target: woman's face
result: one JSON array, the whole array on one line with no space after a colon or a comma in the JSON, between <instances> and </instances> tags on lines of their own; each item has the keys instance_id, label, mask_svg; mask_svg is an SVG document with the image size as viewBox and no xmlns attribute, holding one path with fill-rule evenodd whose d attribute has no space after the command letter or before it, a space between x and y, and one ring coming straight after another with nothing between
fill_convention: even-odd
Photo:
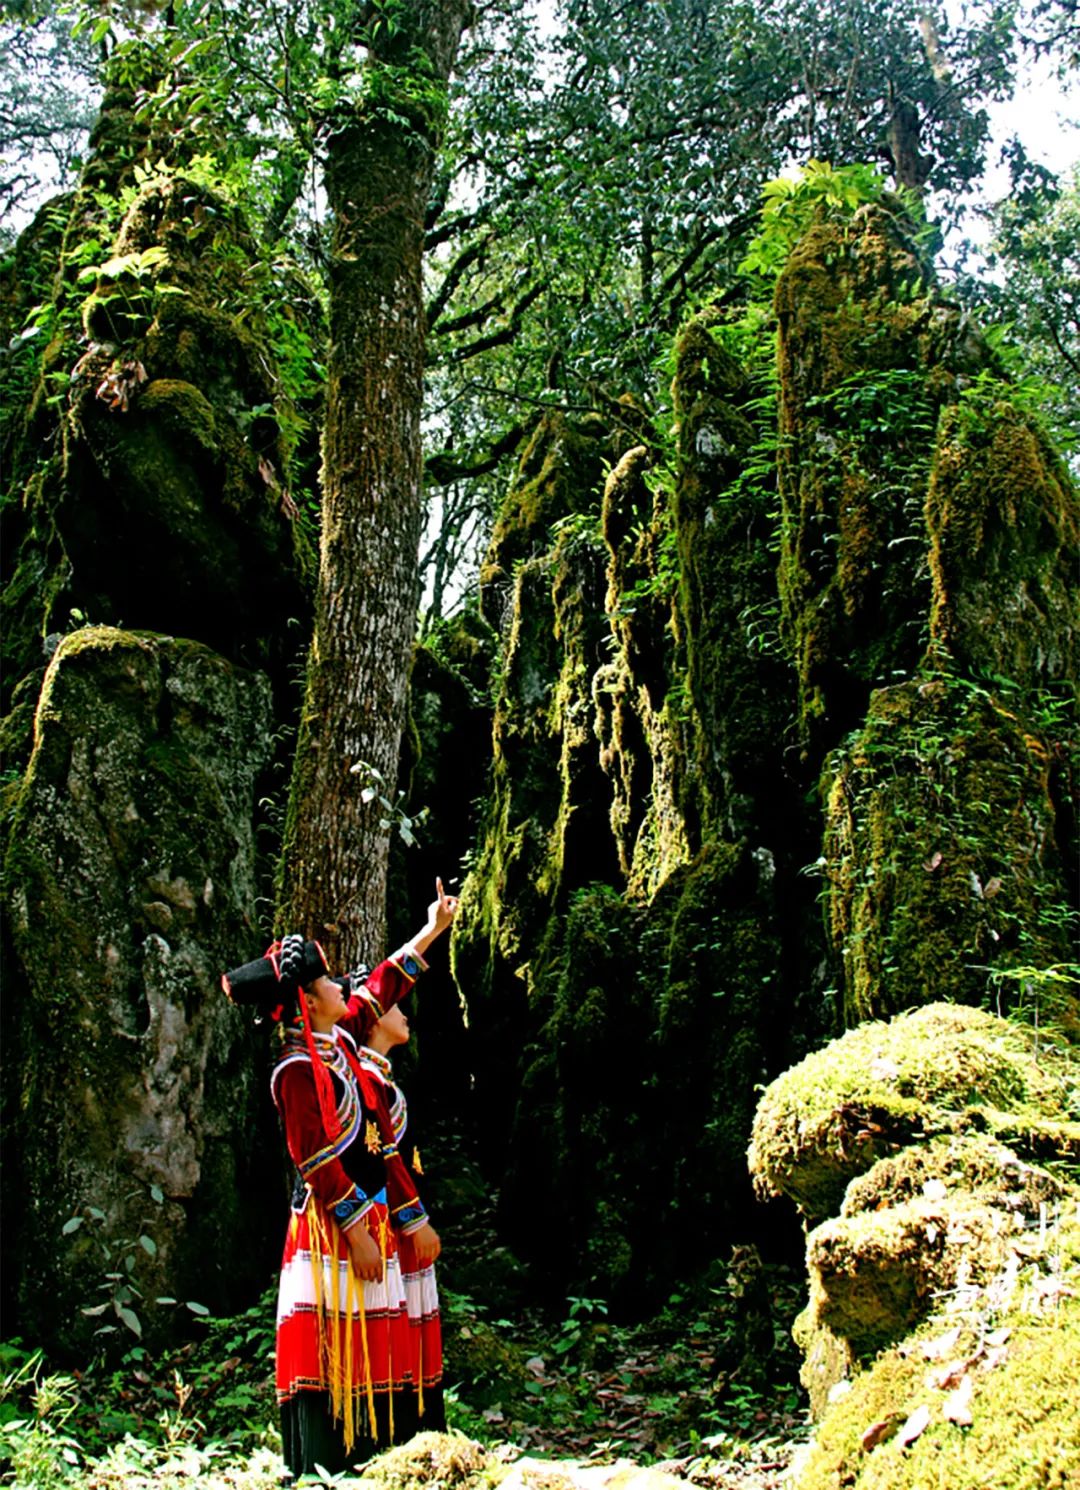
<instances>
[{"instance_id":1,"label":"woman's face","mask_svg":"<svg viewBox=\"0 0 1080 1490\"><path fill-rule=\"evenodd\" d=\"M322 975L310 984L305 994L313 1028L321 1032L327 1032L347 1014L347 996L341 985L326 975Z\"/></svg>"},{"instance_id":2,"label":"woman's face","mask_svg":"<svg viewBox=\"0 0 1080 1490\"><path fill-rule=\"evenodd\" d=\"M408 1042L410 1034L408 1020L400 1004L396 1004L375 1023L367 1043L371 1048L383 1053Z\"/></svg>"}]
</instances>

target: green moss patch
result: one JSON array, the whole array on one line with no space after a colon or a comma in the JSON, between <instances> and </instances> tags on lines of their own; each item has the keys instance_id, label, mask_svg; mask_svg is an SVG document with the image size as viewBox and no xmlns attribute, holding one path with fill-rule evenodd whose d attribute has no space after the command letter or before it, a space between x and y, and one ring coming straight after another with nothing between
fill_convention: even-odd
<instances>
[{"instance_id":1,"label":"green moss patch","mask_svg":"<svg viewBox=\"0 0 1080 1490\"><path fill-rule=\"evenodd\" d=\"M976 1004L1005 993L994 978L1008 967L1053 965L1069 960L1067 845L1058 824L1055 741L1024 707L957 677L939 674L874 693L864 727L828 763L824 779L827 816L824 849L829 933L845 969L845 1012L849 1021L889 1015L917 1003L951 998Z\"/></svg>"}]
</instances>

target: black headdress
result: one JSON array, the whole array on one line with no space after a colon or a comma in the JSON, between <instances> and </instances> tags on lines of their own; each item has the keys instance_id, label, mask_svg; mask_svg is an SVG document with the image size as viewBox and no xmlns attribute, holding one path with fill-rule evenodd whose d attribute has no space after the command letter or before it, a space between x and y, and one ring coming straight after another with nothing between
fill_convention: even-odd
<instances>
[{"instance_id":1,"label":"black headdress","mask_svg":"<svg viewBox=\"0 0 1080 1490\"><path fill-rule=\"evenodd\" d=\"M273 944L262 957L223 974L221 986L235 1004L253 1008L260 1014L278 1020L289 1017L295 1010L298 990L329 971L325 953L317 941L306 941L297 935L290 935Z\"/></svg>"}]
</instances>

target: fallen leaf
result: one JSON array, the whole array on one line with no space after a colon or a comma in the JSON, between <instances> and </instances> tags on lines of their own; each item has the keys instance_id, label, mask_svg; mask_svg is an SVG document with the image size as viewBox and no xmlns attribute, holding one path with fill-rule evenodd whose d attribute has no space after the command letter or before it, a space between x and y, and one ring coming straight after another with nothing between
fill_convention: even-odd
<instances>
[{"instance_id":1,"label":"fallen leaf","mask_svg":"<svg viewBox=\"0 0 1080 1490\"><path fill-rule=\"evenodd\" d=\"M942 1368L928 1373L927 1382L935 1389L944 1391L955 1387L963 1378L971 1362L969 1359L957 1359Z\"/></svg>"},{"instance_id":2,"label":"fallen leaf","mask_svg":"<svg viewBox=\"0 0 1080 1490\"><path fill-rule=\"evenodd\" d=\"M940 1336L922 1343L923 1356L928 1360L940 1360L953 1351L959 1338L961 1331L959 1325L953 1329Z\"/></svg>"},{"instance_id":3,"label":"fallen leaf","mask_svg":"<svg viewBox=\"0 0 1080 1490\"><path fill-rule=\"evenodd\" d=\"M898 1434L898 1442L905 1448L918 1439L929 1424L930 1418L930 1410L928 1405L922 1404L912 1412Z\"/></svg>"},{"instance_id":4,"label":"fallen leaf","mask_svg":"<svg viewBox=\"0 0 1080 1490\"><path fill-rule=\"evenodd\" d=\"M1008 1327L1004 1327L988 1332L985 1336L985 1344L992 1347L1003 1345L1009 1337L1011 1332Z\"/></svg>"},{"instance_id":5,"label":"fallen leaf","mask_svg":"<svg viewBox=\"0 0 1080 1490\"><path fill-rule=\"evenodd\" d=\"M873 1424L865 1430L861 1436L862 1447L865 1452L869 1452L892 1435L896 1430L899 1420L899 1415L894 1414Z\"/></svg>"},{"instance_id":6,"label":"fallen leaf","mask_svg":"<svg viewBox=\"0 0 1080 1490\"><path fill-rule=\"evenodd\" d=\"M923 1184L922 1191L924 1198L932 1202L939 1202L945 1200L948 1192L945 1183L939 1179L929 1179Z\"/></svg>"},{"instance_id":7,"label":"fallen leaf","mask_svg":"<svg viewBox=\"0 0 1080 1490\"><path fill-rule=\"evenodd\" d=\"M1002 879L996 875L985 885L983 894L985 899L993 898L1002 889Z\"/></svg>"},{"instance_id":8,"label":"fallen leaf","mask_svg":"<svg viewBox=\"0 0 1080 1490\"><path fill-rule=\"evenodd\" d=\"M525 1362L526 1369L536 1376L543 1376L545 1369L545 1363L542 1357L538 1356L533 1356Z\"/></svg>"},{"instance_id":9,"label":"fallen leaf","mask_svg":"<svg viewBox=\"0 0 1080 1490\"><path fill-rule=\"evenodd\" d=\"M946 1399L943 1405L943 1415L946 1420L961 1426L971 1426L973 1419L970 1408L973 1391L973 1384L971 1376L965 1375L956 1388Z\"/></svg>"},{"instance_id":10,"label":"fallen leaf","mask_svg":"<svg viewBox=\"0 0 1080 1490\"><path fill-rule=\"evenodd\" d=\"M981 1366L984 1371L989 1371L995 1368L1004 1362L1007 1357L1007 1351L1004 1345L990 1349L983 1360Z\"/></svg>"},{"instance_id":11,"label":"fallen leaf","mask_svg":"<svg viewBox=\"0 0 1080 1490\"><path fill-rule=\"evenodd\" d=\"M893 1061L883 1056L879 1056L871 1062L870 1073L876 1080L892 1081L897 1079L899 1075L899 1069Z\"/></svg>"},{"instance_id":12,"label":"fallen leaf","mask_svg":"<svg viewBox=\"0 0 1080 1490\"><path fill-rule=\"evenodd\" d=\"M924 869L928 872L932 872L938 868L942 862L943 856L940 851L936 851L930 858L924 862Z\"/></svg>"}]
</instances>

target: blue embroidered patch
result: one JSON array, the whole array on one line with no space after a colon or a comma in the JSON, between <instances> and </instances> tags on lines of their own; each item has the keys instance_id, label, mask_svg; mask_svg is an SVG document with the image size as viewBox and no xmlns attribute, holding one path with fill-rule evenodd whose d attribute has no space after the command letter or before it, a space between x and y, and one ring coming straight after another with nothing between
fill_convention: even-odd
<instances>
[{"instance_id":1,"label":"blue embroidered patch","mask_svg":"<svg viewBox=\"0 0 1080 1490\"><path fill-rule=\"evenodd\" d=\"M402 966L405 973L412 978L418 977L420 970L419 965L413 956L406 955L403 960Z\"/></svg>"},{"instance_id":2,"label":"blue embroidered patch","mask_svg":"<svg viewBox=\"0 0 1080 1490\"><path fill-rule=\"evenodd\" d=\"M334 1216L340 1222L346 1221L368 1204L368 1198L357 1185L354 1190L354 1194L345 1197L334 1205Z\"/></svg>"}]
</instances>

